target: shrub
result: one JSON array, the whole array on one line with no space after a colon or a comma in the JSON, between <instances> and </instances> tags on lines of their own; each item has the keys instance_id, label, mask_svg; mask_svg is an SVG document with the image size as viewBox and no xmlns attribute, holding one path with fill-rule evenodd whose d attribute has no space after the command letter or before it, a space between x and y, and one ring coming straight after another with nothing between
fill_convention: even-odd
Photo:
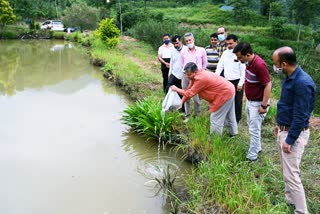
<instances>
[{"instance_id":1,"label":"shrub","mask_svg":"<svg viewBox=\"0 0 320 214\"><path fill-rule=\"evenodd\" d=\"M120 32L120 31L115 25L113 21L113 19L110 19L106 18L99 23L99 28L95 31L95 35L109 47L111 48L116 47L119 42Z\"/></svg>"},{"instance_id":2,"label":"shrub","mask_svg":"<svg viewBox=\"0 0 320 214\"><path fill-rule=\"evenodd\" d=\"M148 97L129 106L124 112L121 120L126 124L130 126L134 131L144 136L154 139L160 139L161 137L161 142L169 142L173 133L173 129L172 126L174 121L176 121L179 116L179 112L167 113L165 114L163 120L161 113L162 108L161 104L158 99L153 97Z\"/></svg>"},{"instance_id":3,"label":"shrub","mask_svg":"<svg viewBox=\"0 0 320 214\"><path fill-rule=\"evenodd\" d=\"M0 39L14 39L18 38L18 36L16 32L12 31L4 31L0 32Z\"/></svg>"},{"instance_id":4,"label":"shrub","mask_svg":"<svg viewBox=\"0 0 320 214\"><path fill-rule=\"evenodd\" d=\"M52 35L54 39L64 39L65 33L63 32L53 32L53 35Z\"/></svg>"}]
</instances>

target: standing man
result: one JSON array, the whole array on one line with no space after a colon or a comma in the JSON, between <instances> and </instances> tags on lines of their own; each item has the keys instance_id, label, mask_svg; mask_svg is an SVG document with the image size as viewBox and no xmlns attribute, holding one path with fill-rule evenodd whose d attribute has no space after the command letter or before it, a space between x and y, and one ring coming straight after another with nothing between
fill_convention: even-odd
<instances>
[{"instance_id":1,"label":"standing man","mask_svg":"<svg viewBox=\"0 0 320 214\"><path fill-rule=\"evenodd\" d=\"M277 113L276 120L278 125L275 128L275 134L279 148L281 164L283 172L283 176L285 181L285 198L288 203L294 205L295 209L294 213L307 214L308 212L304 188L300 178L300 170L299 168L305 145L308 143L310 133L309 124L310 115L314 107L317 91L315 83L312 79L297 63L294 51L289 47L283 47L278 49L274 52L272 57L274 65L274 71L278 73L283 72L286 76L282 83L282 89L280 99L277 105Z\"/></svg>"},{"instance_id":2,"label":"standing man","mask_svg":"<svg viewBox=\"0 0 320 214\"><path fill-rule=\"evenodd\" d=\"M245 68L246 70L245 64L241 63L237 58L237 57L233 52L234 47L238 44L238 38L235 34L231 34L227 36L226 41L227 46L228 50L224 51L221 57L217 66L216 73L219 76L224 69L224 77L234 85L236 91L235 100L235 111L237 123L239 124L242 114L243 89L243 87L245 76Z\"/></svg>"},{"instance_id":3,"label":"standing man","mask_svg":"<svg viewBox=\"0 0 320 214\"><path fill-rule=\"evenodd\" d=\"M181 51L181 64L184 68L185 67L187 63L192 62L196 64L198 69L202 70L206 69L207 65L207 57L205 49L201 47L195 46L195 40L193 34L189 32L184 35L184 39L186 44L188 48L185 48L187 49ZM200 114L201 112L201 104L200 99L198 95L197 95L193 97L194 103L194 115L196 116ZM190 106L190 102L189 100L185 102L185 110L186 118L185 122L187 121L191 114ZM188 88L189 82L189 77L188 79L186 75L183 75L182 80L182 88L184 89Z\"/></svg>"},{"instance_id":4,"label":"standing man","mask_svg":"<svg viewBox=\"0 0 320 214\"><path fill-rule=\"evenodd\" d=\"M208 70L214 72L216 71L216 69L219 59L218 51L217 48L219 40L218 39L218 34L216 33L214 33L210 35L210 45L206 46L205 49L207 54L207 58L208 62L207 67Z\"/></svg>"},{"instance_id":5,"label":"standing man","mask_svg":"<svg viewBox=\"0 0 320 214\"><path fill-rule=\"evenodd\" d=\"M168 81L168 77L170 65L171 52L174 50L174 46L170 43L170 35L168 34L163 34L162 38L163 40L163 45L159 47L158 52L158 58L161 63L161 69L163 80L163 89L166 94L166 89Z\"/></svg>"},{"instance_id":6,"label":"standing man","mask_svg":"<svg viewBox=\"0 0 320 214\"><path fill-rule=\"evenodd\" d=\"M227 33L227 29L225 27L221 26L222 27L219 27L217 31L219 42L217 49L218 51L219 58L220 58L222 54L226 49L227 51L227 45L225 40L228 34Z\"/></svg>"},{"instance_id":7,"label":"standing man","mask_svg":"<svg viewBox=\"0 0 320 214\"><path fill-rule=\"evenodd\" d=\"M182 88L181 84L181 80L184 74L184 72L183 68L181 64L181 52L182 50L187 48L188 47L184 46L179 35L175 35L171 40L172 44L173 43L175 50L172 51L171 56L169 74L169 78L167 86L166 91L167 92L171 85L174 85L181 89Z\"/></svg>"},{"instance_id":8,"label":"standing man","mask_svg":"<svg viewBox=\"0 0 320 214\"><path fill-rule=\"evenodd\" d=\"M261 143L261 128L263 120L267 112L269 104L268 104L271 92L272 85L270 79L269 72L266 64L263 59L256 54L254 54L252 49L249 43L241 42L233 49L233 52L241 62L246 64L245 82L246 106L247 122L249 127L250 141L250 145L247 156L247 160L252 161L256 161L258 158L258 153L262 152Z\"/></svg>"},{"instance_id":9,"label":"standing man","mask_svg":"<svg viewBox=\"0 0 320 214\"><path fill-rule=\"evenodd\" d=\"M192 97L198 94L204 99L209 102L210 120L210 134L215 133L222 135L223 127L225 123L227 131L230 135L237 135L237 126L234 111L234 99L235 93L234 86L228 81L214 73L204 70L200 70L195 63L189 61L184 68L185 74L190 81L190 83L187 89L180 89L175 86L171 86L171 89L178 92L179 94L183 95L182 102L184 103Z\"/></svg>"}]
</instances>

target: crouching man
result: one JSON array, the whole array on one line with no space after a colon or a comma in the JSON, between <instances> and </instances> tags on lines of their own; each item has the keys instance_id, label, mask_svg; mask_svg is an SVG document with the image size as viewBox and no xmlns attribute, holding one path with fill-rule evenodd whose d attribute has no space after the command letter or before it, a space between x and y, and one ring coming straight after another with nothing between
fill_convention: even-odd
<instances>
[{"instance_id":1,"label":"crouching man","mask_svg":"<svg viewBox=\"0 0 320 214\"><path fill-rule=\"evenodd\" d=\"M234 103L235 89L232 83L212 72L207 71L203 70L199 70L196 64L192 62L188 62L184 68L184 72L187 77L190 81L187 89L180 89L175 86L171 86L172 90L177 92L183 96L182 100L182 104L197 94L209 103L210 119L210 134L214 132L222 135L223 127L225 123L227 131L232 136L237 134L237 128L238 130L235 114L234 108Z\"/></svg>"}]
</instances>

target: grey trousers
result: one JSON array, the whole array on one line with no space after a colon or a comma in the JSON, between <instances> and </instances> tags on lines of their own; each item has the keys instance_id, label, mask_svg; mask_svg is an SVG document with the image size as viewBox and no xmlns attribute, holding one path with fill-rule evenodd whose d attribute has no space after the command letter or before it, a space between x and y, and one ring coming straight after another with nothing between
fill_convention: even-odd
<instances>
[{"instance_id":1,"label":"grey trousers","mask_svg":"<svg viewBox=\"0 0 320 214\"><path fill-rule=\"evenodd\" d=\"M295 209L294 214L307 214L308 212L305 194L304 188L300 178L300 168L299 168L305 145L307 145L309 139L310 133L310 129L305 130L301 132L298 138L295 142L293 146L291 146L291 153L284 153L282 149L282 145L285 141L289 131L279 131L277 137L277 142L279 149L281 164L283 172L283 176L285 181L285 198L287 202L294 205Z\"/></svg>"},{"instance_id":2,"label":"grey trousers","mask_svg":"<svg viewBox=\"0 0 320 214\"><path fill-rule=\"evenodd\" d=\"M194 114L195 116L200 114L201 112L201 101L199 95L195 95L193 98L194 104ZM185 111L186 118L187 116L188 118L191 114L190 104L190 100L189 100L184 103ZM189 79L185 76L187 75L183 75L182 78L182 89L186 89L187 88L189 84Z\"/></svg>"},{"instance_id":3,"label":"grey trousers","mask_svg":"<svg viewBox=\"0 0 320 214\"><path fill-rule=\"evenodd\" d=\"M225 102L223 106L215 112L210 113L210 135L214 132L218 134L222 135L223 127L225 125L227 129L227 132L232 135L236 135L238 132L238 128L234 109L235 107L234 98L235 96L231 97L227 102Z\"/></svg>"}]
</instances>

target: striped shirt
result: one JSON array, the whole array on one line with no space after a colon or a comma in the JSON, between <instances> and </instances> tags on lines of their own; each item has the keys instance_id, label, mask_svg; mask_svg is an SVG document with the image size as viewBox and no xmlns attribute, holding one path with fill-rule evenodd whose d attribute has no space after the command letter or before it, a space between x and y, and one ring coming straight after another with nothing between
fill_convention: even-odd
<instances>
[{"instance_id":1,"label":"striped shirt","mask_svg":"<svg viewBox=\"0 0 320 214\"><path fill-rule=\"evenodd\" d=\"M209 45L205 47L206 52L207 56L208 66L207 64L207 69L211 71L215 72L217 65L219 61L219 57L217 49L212 47L212 45Z\"/></svg>"}]
</instances>

